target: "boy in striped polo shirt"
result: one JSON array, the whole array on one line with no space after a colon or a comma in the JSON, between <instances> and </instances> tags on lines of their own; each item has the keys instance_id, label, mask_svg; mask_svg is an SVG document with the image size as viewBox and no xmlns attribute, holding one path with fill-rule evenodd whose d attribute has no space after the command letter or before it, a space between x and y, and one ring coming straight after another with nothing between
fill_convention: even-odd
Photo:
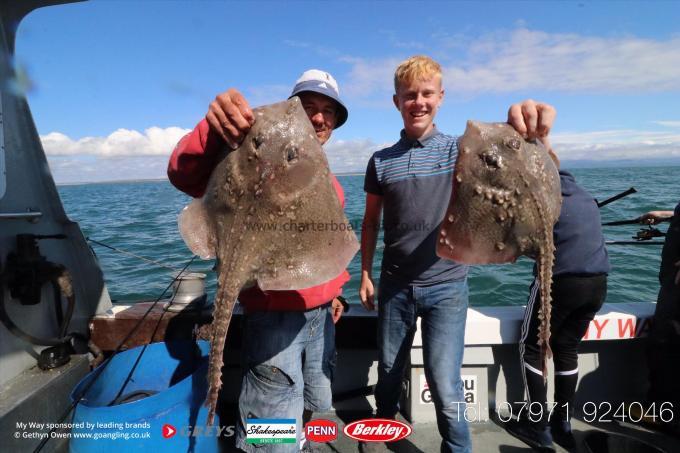
<instances>
[{"instance_id":1,"label":"boy in striped polo shirt","mask_svg":"<svg viewBox=\"0 0 680 453\"><path fill-rule=\"evenodd\" d=\"M433 396L439 431L442 437L442 451L471 452L471 441L464 415L463 385L460 374L464 347L464 334L468 302L467 266L438 258L435 249L439 225L445 214L452 188L452 177L457 155L456 138L442 133L435 127L434 118L444 98L441 69L438 63L426 56L415 56L401 63L396 70L394 104L401 114L404 126L400 140L392 146L376 152L369 161L365 177L366 205L361 238L362 272L360 298L365 308L374 310L374 287L371 271L381 217L384 216L384 249L378 295L378 335L379 357L378 380L375 392L378 417L392 418L396 415L403 374L416 329L417 316L421 318L425 375ZM527 138L546 138L555 116L553 107L528 100L510 107L508 122ZM361 445L363 451L385 451L385 444L368 443Z\"/></svg>"}]
</instances>

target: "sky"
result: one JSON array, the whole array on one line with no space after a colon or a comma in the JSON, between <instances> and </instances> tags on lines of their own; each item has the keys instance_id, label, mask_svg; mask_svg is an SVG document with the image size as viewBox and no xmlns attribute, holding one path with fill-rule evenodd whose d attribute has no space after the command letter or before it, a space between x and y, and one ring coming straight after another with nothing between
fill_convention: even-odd
<instances>
[{"instance_id":1,"label":"sky","mask_svg":"<svg viewBox=\"0 0 680 453\"><path fill-rule=\"evenodd\" d=\"M232 87L239 89L253 107L285 99L303 70L314 68L330 71L339 83L341 97L349 109L349 121L335 132L325 148L332 171L363 173L371 153L398 140L402 119L392 103L394 71L399 62L415 54L427 54L442 64L445 98L436 120L437 127L448 134L461 134L468 119L505 122L509 105L529 98L553 104L559 113L550 137L564 164L597 166L680 162L680 2L629 1L496 2L282 1L195 2L173 1L90 1L38 9L29 14L18 27L16 47L16 89L26 93L56 183L164 178L168 157L177 141L203 118L216 95Z\"/></svg>"}]
</instances>

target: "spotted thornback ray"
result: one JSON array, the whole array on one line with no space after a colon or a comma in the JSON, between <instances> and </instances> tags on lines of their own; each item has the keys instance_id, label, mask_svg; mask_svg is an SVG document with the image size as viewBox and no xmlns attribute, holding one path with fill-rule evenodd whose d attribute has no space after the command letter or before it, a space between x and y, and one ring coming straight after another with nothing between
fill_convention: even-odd
<instances>
[{"instance_id":1,"label":"spotted thornback ray","mask_svg":"<svg viewBox=\"0 0 680 453\"><path fill-rule=\"evenodd\" d=\"M218 288L214 303L208 376L209 387L206 405L209 409L209 425L212 421L221 381L224 343L236 299L241 289L257 284L261 290L291 290L311 287L329 281L342 273L359 248L356 236L349 226L332 183L327 160L312 126L301 105L299 98L293 97L289 101L254 109L255 123L239 148L233 151L224 150L224 156L210 176L205 195L185 208L179 219L180 232L192 251L205 258L216 257L218 262Z\"/></svg>"},{"instance_id":2,"label":"spotted thornback ray","mask_svg":"<svg viewBox=\"0 0 680 453\"><path fill-rule=\"evenodd\" d=\"M455 167L452 194L446 215L443 220L436 252L441 257L468 264L513 263L521 254L537 260L541 302L539 313L540 324L537 342L541 347L544 376L546 371L546 358L553 356L549 345L550 327L552 269L554 258L553 227L559 216L561 205L561 193L558 170L541 142L525 140L507 123L483 123L468 121L465 133L458 139L458 156Z\"/></svg>"}]
</instances>

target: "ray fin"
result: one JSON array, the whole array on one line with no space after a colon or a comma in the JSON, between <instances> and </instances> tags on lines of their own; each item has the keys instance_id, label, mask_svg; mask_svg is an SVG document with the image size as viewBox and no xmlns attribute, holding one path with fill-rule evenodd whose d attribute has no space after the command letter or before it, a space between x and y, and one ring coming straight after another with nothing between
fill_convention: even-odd
<instances>
[{"instance_id":1,"label":"ray fin","mask_svg":"<svg viewBox=\"0 0 680 453\"><path fill-rule=\"evenodd\" d=\"M180 234L188 248L195 254L199 256L203 259L211 259L216 257L216 237L213 225L205 206L203 199L194 199L190 204L184 207L178 217L178 226Z\"/></svg>"}]
</instances>

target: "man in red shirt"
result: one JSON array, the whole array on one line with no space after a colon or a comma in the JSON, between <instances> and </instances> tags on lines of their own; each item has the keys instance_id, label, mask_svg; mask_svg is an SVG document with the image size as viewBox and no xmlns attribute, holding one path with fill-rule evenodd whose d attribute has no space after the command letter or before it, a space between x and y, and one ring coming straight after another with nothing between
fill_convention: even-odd
<instances>
[{"instance_id":1,"label":"man in red shirt","mask_svg":"<svg viewBox=\"0 0 680 453\"><path fill-rule=\"evenodd\" d=\"M304 423L310 419L313 411L329 411L332 401L330 386L335 364L334 326L343 311L343 306L339 298L343 284L349 280L349 273L345 271L334 279L318 286L294 291L262 291L256 286L242 291L238 299L245 309L243 348L243 377L239 401L240 420L236 431L236 446L246 451L298 451L301 444L263 444L256 447L246 442L247 419L295 419L297 438L299 442ZM194 197L203 196L210 175L224 146L236 149L245 137L255 120L249 104L237 90L230 89L216 97L203 120L188 134L182 138L172 153L168 168L168 178L177 188ZM291 96L298 96L315 130L319 142L323 145L330 139L333 130L346 122L349 113L340 99L337 83L330 74L317 70L310 70L303 73L294 86ZM331 174L332 182L343 207L344 203L343 190L335 177Z\"/></svg>"}]
</instances>

